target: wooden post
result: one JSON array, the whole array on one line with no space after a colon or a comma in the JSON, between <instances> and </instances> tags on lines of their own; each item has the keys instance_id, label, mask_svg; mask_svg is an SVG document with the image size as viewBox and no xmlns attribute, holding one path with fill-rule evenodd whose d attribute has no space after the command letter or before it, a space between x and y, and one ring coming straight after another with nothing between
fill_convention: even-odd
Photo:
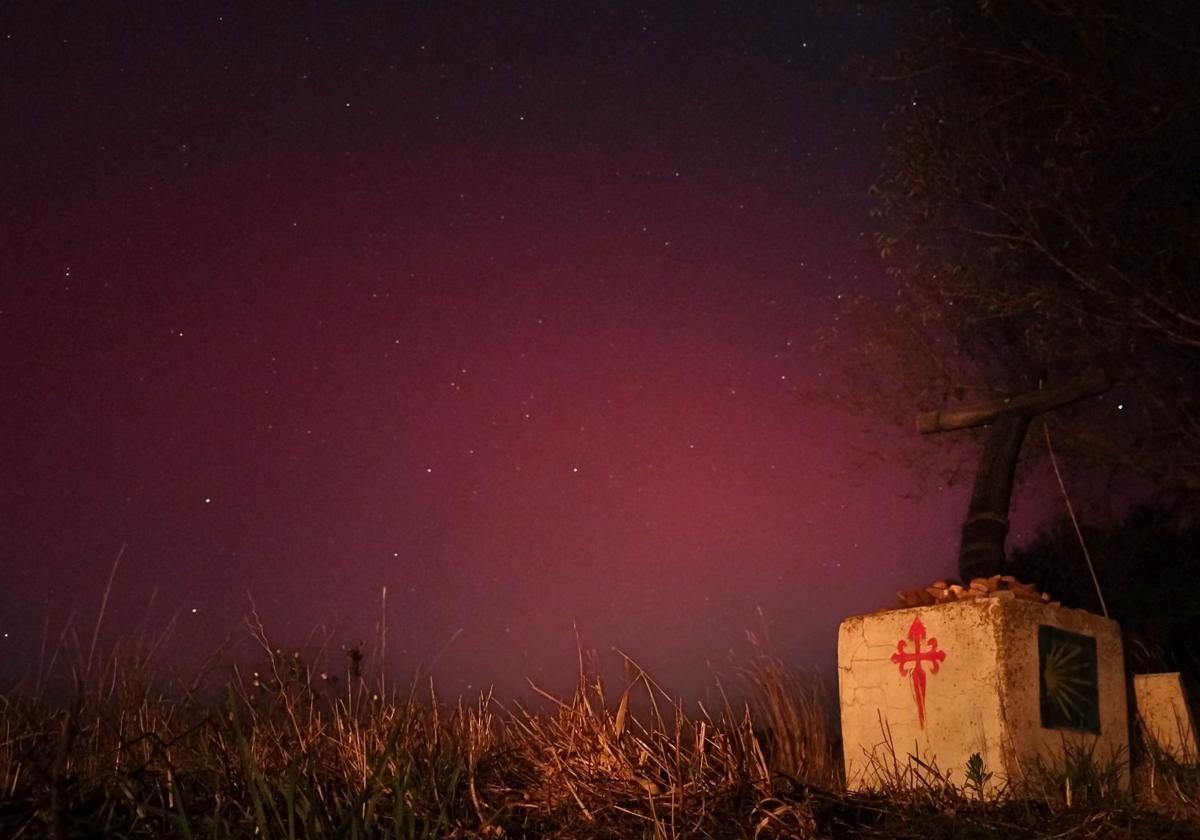
<instances>
[{"instance_id":1,"label":"wooden post","mask_svg":"<svg viewBox=\"0 0 1200 840\"><path fill-rule=\"evenodd\" d=\"M964 583L976 578L1003 573L1005 558L1004 547L1009 525L1008 515L1017 460L1029 425L1036 416L1097 395L1112 387L1108 376L1103 370L1090 369L1061 385L1036 390L1002 401L971 408L922 413L917 419L917 430L924 435L991 424L992 431L983 449L966 518L962 528L958 565L959 576Z\"/></svg>"}]
</instances>

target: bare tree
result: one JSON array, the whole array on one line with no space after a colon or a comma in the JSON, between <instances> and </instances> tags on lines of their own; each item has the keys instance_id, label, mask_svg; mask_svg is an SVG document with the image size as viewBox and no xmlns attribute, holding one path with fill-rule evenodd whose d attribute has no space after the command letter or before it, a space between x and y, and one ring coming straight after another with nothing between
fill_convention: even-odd
<instances>
[{"instance_id":1,"label":"bare tree","mask_svg":"<svg viewBox=\"0 0 1200 840\"><path fill-rule=\"evenodd\" d=\"M870 315L868 330L856 333L849 361L859 374L858 400L908 415L969 400L1005 399L1100 367L1117 383L1108 397L1074 407L1057 426L1064 452L1138 475L1194 509L1200 507L1200 119L1200 9L1188 0L1144 4L1111 0L1029 0L1007 3L930 0L897 21L903 45L884 74L903 95L887 127L887 157L877 187L880 247L894 288L892 298L859 301L858 313Z\"/></svg>"}]
</instances>

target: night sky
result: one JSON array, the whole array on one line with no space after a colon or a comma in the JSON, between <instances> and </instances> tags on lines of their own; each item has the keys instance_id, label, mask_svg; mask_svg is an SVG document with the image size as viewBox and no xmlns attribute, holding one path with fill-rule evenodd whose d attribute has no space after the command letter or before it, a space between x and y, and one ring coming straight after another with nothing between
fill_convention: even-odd
<instances>
[{"instance_id":1,"label":"night sky","mask_svg":"<svg viewBox=\"0 0 1200 840\"><path fill-rule=\"evenodd\" d=\"M766 621L775 651L798 665L832 663L837 621L888 603L896 591L952 574L966 486L910 498L914 477L899 467L864 468L858 451L902 436L838 409L828 395L840 388L836 354L814 352L815 335L837 326L847 295L887 291L868 212L893 90L845 69L856 55L889 49L888 20L847 3L820 14L810 3L680 4L678 10L609 4L98 4L8 3L0 10L0 453L0 632L6 667L30 661L47 618L91 628L114 557L125 546L105 624L112 636L177 615L180 657L237 632L252 597L270 633L288 646L324 626L334 646L372 637L386 586L391 672L430 665L445 691L570 681L577 645L626 650L670 687L688 693Z\"/></svg>"}]
</instances>

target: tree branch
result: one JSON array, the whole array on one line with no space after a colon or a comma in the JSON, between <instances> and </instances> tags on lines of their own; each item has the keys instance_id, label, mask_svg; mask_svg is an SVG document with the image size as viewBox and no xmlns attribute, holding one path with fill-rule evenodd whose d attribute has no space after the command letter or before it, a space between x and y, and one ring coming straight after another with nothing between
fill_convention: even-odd
<instances>
[{"instance_id":1,"label":"tree branch","mask_svg":"<svg viewBox=\"0 0 1200 840\"><path fill-rule=\"evenodd\" d=\"M1111 387L1111 379L1105 371L1097 368L1090 368L1074 379L1061 385L1030 392L1002 401L969 408L924 412L917 416L917 429L922 435L987 425L1003 417L1018 414L1032 416L1059 408L1105 392Z\"/></svg>"}]
</instances>

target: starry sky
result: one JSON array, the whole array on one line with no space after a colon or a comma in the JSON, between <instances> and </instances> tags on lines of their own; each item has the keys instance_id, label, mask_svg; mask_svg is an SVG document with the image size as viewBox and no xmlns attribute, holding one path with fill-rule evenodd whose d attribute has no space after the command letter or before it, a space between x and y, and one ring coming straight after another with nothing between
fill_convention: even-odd
<instances>
[{"instance_id":1,"label":"starry sky","mask_svg":"<svg viewBox=\"0 0 1200 840\"><path fill-rule=\"evenodd\" d=\"M816 333L836 326L847 294L885 292L866 192L882 160L882 126L895 91L846 70L856 55L889 48L887 17L849 3L678 4L152 4L6 4L0 15L0 374L3 380L0 641L7 666L28 662L47 621L92 623L113 561L124 546L104 627L112 634L179 616L174 642L183 657L237 631L251 599L280 644L300 644L319 626L336 646L372 636L386 599L389 671L431 668L446 690L570 681L578 636L587 647L623 649L680 693L709 680L709 668L766 626L775 652L800 666L832 663L837 621L953 571L965 486L911 498L912 476L899 467L865 467L859 453L902 434L847 414L826 396L840 387L837 357L813 352Z\"/></svg>"}]
</instances>

